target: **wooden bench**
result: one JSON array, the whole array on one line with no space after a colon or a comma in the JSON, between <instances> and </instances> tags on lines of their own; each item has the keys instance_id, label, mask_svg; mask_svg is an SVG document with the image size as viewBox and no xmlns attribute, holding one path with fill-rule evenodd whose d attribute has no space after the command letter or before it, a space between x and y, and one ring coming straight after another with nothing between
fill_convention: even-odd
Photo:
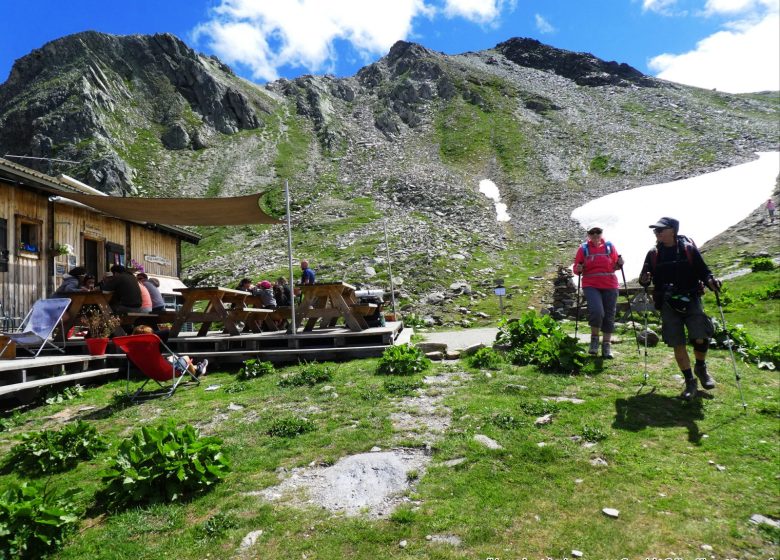
<instances>
[{"instance_id":1,"label":"wooden bench","mask_svg":"<svg viewBox=\"0 0 780 560\"><path fill-rule=\"evenodd\" d=\"M244 308L242 309L232 309L230 312L237 322L242 322L245 324L244 331L255 332L261 332L261 326L265 321L265 320L274 310L267 308Z\"/></svg>"},{"instance_id":2,"label":"wooden bench","mask_svg":"<svg viewBox=\"0 0 780 560\"><path fill-rule=\"evenodd\" d=\"M158 313L141 313L133 312L120 315L120 325L126 332L132 332L132 328L139 325L148 325L154 329L158 329L159 323L173 323L177 316L176 311L165 311ZM130 327L129 331L126 327Z\"/></svg>"}]
</instances>

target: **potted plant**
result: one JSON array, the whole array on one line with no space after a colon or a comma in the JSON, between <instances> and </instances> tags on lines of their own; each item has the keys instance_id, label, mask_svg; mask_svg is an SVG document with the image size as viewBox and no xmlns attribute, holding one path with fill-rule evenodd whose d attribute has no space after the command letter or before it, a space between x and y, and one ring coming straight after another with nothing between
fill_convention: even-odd
<instances>
[{"instance_id":1,"label":"potted plant","mask_svg":"<svg viewBox=\"0 0 780 560\"><path fill-rule=\"evenodd\" d=\"M109 341L109 336L120 326L120 321L118 317L112 314L107 315L97 311L91 311L81 317L81 324L89 331L85 337L85 342L91 355L102 355L106 353L106 349Z\"/></svg>"},{"instance_id":2,"label":"potted plant","mask_svg":"<svg viewBox=\"0 0 780 560\"><path fill-rule=\"evenodd\" d=\"M54 252L59 256L64 256L68 255L73 254L73 247L69 244L57 244L54 249Z\"/></svg>"}]
</instances>

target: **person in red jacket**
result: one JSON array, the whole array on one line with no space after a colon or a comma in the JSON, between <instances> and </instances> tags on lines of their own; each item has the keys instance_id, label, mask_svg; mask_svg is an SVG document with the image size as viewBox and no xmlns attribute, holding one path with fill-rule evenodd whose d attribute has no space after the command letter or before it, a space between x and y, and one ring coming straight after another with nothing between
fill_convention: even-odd
<instances>
[{"instance_id":1,"label":"person in red jacket","mask_svg":"<svg viewBox=\"0 0 780 560\"><path fill-rule=\"evenodd\" d=\"M582 285L588 308L588 322L591 327L591 335L589 354L596 355L599 347L600 331L603 331L602 358L612 359L611 340L613 331L619 284L615 271L623 267L623 260L612 243L603 241L602 235L603 231L600 226L593 226L588 229L588 240L579 247L574 259L573 272L582 277Z\"/></svg>"}]
</instances>

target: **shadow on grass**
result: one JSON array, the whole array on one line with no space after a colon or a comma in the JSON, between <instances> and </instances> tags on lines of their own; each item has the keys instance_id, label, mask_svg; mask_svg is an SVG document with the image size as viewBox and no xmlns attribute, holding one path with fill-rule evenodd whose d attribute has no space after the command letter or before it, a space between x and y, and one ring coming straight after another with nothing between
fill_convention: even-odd
<instances>
[{"instance_id":1,"label":"shadow on grass","mask_svg":"<svg viewBox=\"0 0 780 560\"><path fill-rule=\"evenodd\" d=\"M648 427L685 427L688 431L688 441L700 445L701 433L696 421L704 418L701 399L695 399L690 402L683 401L677 397L666 396L654 393L646 393L623 399L616 399L615 404L616 414L612 427L619 429L636 432L640 431Z\"/></svg>"}]
</instances>

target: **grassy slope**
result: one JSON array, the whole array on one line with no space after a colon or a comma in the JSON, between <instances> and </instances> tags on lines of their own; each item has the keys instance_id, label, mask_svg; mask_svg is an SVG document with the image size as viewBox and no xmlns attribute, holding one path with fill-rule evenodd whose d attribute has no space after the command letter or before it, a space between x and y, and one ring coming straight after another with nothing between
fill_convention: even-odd
<instances>
[{"instance_id":1,"label":"grassy slope","mask_svg":"<svg viewBox=\"0 0 780 560\"><path fill-rule=\"evenodd\" d=\"M249 382L241 393L184 389L169 401L155 401L118 411L107 407L111 394L124 388L121 381L90 390L78 400L31 409L22 416L25 423L0 439L3 449L12 443L11 435L56 424L52 417L66 408L74 411L89 404L99 408L88 417L114 444L140 425L165 417L196 424L224 439L234 470L214 491L183 505L158 505L85 520L78 535L54 558L197 558L230 556L246 532L262 529L264 533L250 553L257 558L405 558L564 557L576 548L592 558L669 556L691 558L702 556L701 544L710 544L718 557L763 558L777 554L780 534L748 523L754 512L780 518L776 483L779 409L777 374L739 363L749 413L742 413L728 352L712 351L708 362L720 386L709 397L687 405L673 398L679 389L672 357L665 347L650 348L648 360L649 387L640 390L644 361L629 342L617 345L616 361L590 364L587 376L545 375L530 367L506 366L490 375L461 363L435 365L462 372L463 386L445 400L455 420L444 438L434 446L433 464L409 496L416 501L388 520L335 518L318 509L300 510L265 503L242 493L275 484L277 468L331 463L347 455L393 444L389 414L396 404L374 372L374 359L341 364L332 385L338 397L317 388L278 388L278 375ZM70 472L50 478L51 487L81 487L81 506L87 507L99 485L99 471L110 451ZM272 419L284 413L305 414L318 425L317 431L288 441L263 435ZM752 333L757 314L761 323L776 324L780 318L776 303L760 310L736 309L726 320L743 320ZM539 429L532 424L545 406L542 396L577 395L585 404L558 403L552 424ZM207 538L202 526L219 511L231 521L223 534ZM505 449L491 452L471 441L474 433L484 433L500 442ZM431 534L456 534L464 539L460 547L431 543L424 538ZM757 275L731 281L732 294L752 288L763 279ZM590 449L571 438L587 432L607 436ZM492 419L501 412L520 420L515 428L502 428ZM207 384L229 385L232 374L219 372L207 378ZM621 510L619 520L610 519L599 513L604 506ZM441 465L442 461L465 456L466 462L452 469ZM594 467L589 460L602 457L609 466ZM246 406L242 411L228 412L230 402ZM0 478L4 484L18 477L9 473ZM402 538L410 544L405 550L397 546ZM511 393L507 385L528 387Z\"/></svg>"}]
</instances>

